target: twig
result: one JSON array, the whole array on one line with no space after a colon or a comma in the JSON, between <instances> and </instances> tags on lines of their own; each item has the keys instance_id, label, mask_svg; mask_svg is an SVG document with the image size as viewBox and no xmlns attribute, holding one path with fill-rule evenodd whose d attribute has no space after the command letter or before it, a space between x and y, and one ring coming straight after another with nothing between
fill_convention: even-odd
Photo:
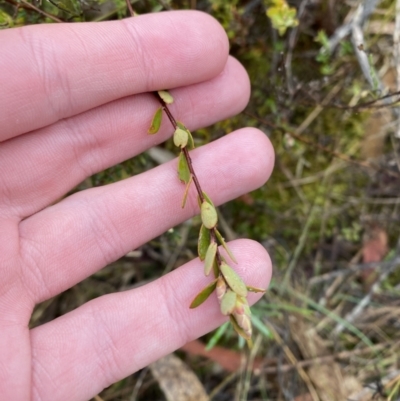
<instances>
[{"instance_id":1,"label":"twig","mask_svg":"<svg viewBox=\"0 0 400 401\"><path fill-rule=\"evenodd\" d=\"M301 253L305 246L308 238L308 234L315 217L316 213L318 209L317 203L314 203L311 207L305 224L299 239L298 243L290 261L285 273L282 283L281 291L284 292L288 284L291 275L293 271L296 266Z\"/></svg>"},{"instance_id":2,"label":"twig","mask_svg":"<svg viewBox=\"0 0 400 401\"><path fill-rule=\"evenodd\" d=\"M366 20L374 10L376 6L380 0L362 0L355 11L353 10L349 13L345 19L345 24L336 29L336 30L329 40L328 45L329 52L332 53L340 42L347 36L350 34L355 20L361 27Z\"/></svg>"},{"instance_id":3,"label":"twig","mask_svg":"<svg viewBox=\"0 0 400 401\"><path fill-rule=\"evenodd\" d=\"M13 0L4 0L7 2L15 6L21 6L24 8L29 9L38 13L58 23L61 23L66 22L53 15L42 10L34 5L30 3L25 0L21 0L17 1Z\"/></svg>"},{"instance_id":4,"label":"twig","mask_svg":"<svg viewBox=\"0 0 400 401\"><path fill-rule=\"evenodd\" d=\"M337 277L342 276L348 275L356 273L373 268L380 268L385 269L389 268L393 265L398 267L400 264L400 255L393 257L392 260L384 262L376 262L366 263L354 265L349 265L346 269L338 270L328 273L317 276L310 279L310 286L319 285L321 282L330 280Z\"/></svg>"},{"instance_id":5,"label":"twig","mask_svg":"<svg viewBox=\"0 0 400 401\"><path fill-rule=\"evenodd\" d=\"M193 166L192 160L189 153L189 152L186 146L182 150L188 165L189 170L192 176L193 182L195 185L199 199L202 204L205 200L203 193L203 191ZM177 122L170 111L167 105L161 97L160 97L156 91L154 94L157 98L160 103L170 122L175 131L178 127ZM216 228L212 228L210 232L213 242L217 242ZM219 249L217 249L216 258L219 266L222 261L222 258Z\"/></svg>"},{"instance_id":6,"label":"twig","mask_svg":"<svg viewBox=\"0 0 400 401\"><path fill-rule=\"evenodd\" d=\"M246 285L237 273L230 267L221 253L218 244L222 246L233 262L237 263L220 232L217 230L218 216L217 210L208 196L202 189L196 173L188 150L194 148L193 138L189 130L181 123L176 121L167 105L173 102L173 97L165 90L153 92L161 106L156 110L148 133L153 134L157 133L160 128L163 112L166 114L174 130L174 143L180 150L178 169L179 178L186 184L182 206L183 208L187 198L191 183L194 183L198 196L202 223L199 236L198 249L198 255L203 262L206 277L213 271L215 279L206 286L194 299L190 305L191 310L202 304L211 293L215 292L219 301L222 314L228 316L236 332L247 341L248 347L252 347L252 336L251 313L247 298L248 292L265 292L262 289ZM134 16L132 8L128 6L130 13Z\"/></svg>"},{"instance_id":7,"label":"twig","mask_svg":"<svg viewBox=\"0 0 400 401\"><path fill-rule=\"evenodd\" d=\"M354 24L352 28L352 35L351 37L354 51L364 76L367 80L369 84L374 91L378 89L380 94L384 89L383 84L377 79L377 75L369 61L368 56L365 50L365 42L363 33L361 28L358 24Z\"/></svg>"},{"instance_id":8,"label":"twig","mask_svg":"<svg viewBox=\"0 0 400 401\"><path fill-rule=\"evenodd\" d=\"M262 335L258 334L254 342L254 346L248 355L246 355L246 363L244 375L243 384L240 389L238 400L247 400L251 382L251 377L254 370L254 362L260 348L262 340Z\"/></svg>"},{"instance_id":9,"label":"twig","mask_svg":"<svg viewBox=\"0 0 400 401\"><path fill-rule=\"evenodd\" d=\"M397 0L396 3L395 14L396 12L395 21L395 28L393 37L394 55L394 62L396 70L396 87L397 91L400 91L400 0ZM400 139L400 117L399 119L400 110L398 114L397 126L395 132L395 137Z\"/></svg>"},{"instance_id":10,"label":"twig","mask_svg":"<svg viewBox=\"0 0 400 401\"><path fill-rule=\"evenodd\" d=\"M288 44L288 49L287 54L285 58L285 68L287 85L289 94L292 96L294 95L293 81L292 70L292 65L293 51L296 44L297 39L299 30L299 26L294 27L291 31L289 35ZM305 11L306 7L310 0L302 0L297 13L297 17L300 22Z\"/></svg>"},{"instance_id":11,"label":"twig","mask_svg":"<svg viewBox=\"0 0 400 401\"><path fill-rule=\"evenodd\" d=\"M333 99L340 90L343 87L337 83L330 91L327 95L322 101L320 105L319 103L315 108L295 131L294 134L299 135L304 132L304 131L317 117L324 109L327 104Z\"/></svg>"},{"instance_id":12,"label":"twig","mask_svg":"<svg viewBox=\"0 0 400 401\"><path fill-rule=\"evenodd\" d=\"M132 7L132 5L130 1L131 0L126 0L126 2L129 12L131 16L135 16L136 14Z\"/></svg>"},{"instance_id":13,"label":"twig","mask_svg":"<svg viewBox=\"0 0 400 401\"><path fill-rule=\"evenodd\" d=\"M259 373L270 374L275 374L279 371L285 373L291 371L300 367L305 368L318 364L324 364L338 360L343 360L355 357L356 356L361 356L365 354L369 354L373 352L377 353L376 352L387 347L394 346L395 350L399 345L399 341L391 341L389 342L376 344L371 347L365 347L361 349L356 349L349 351L343 351L332 355L322 356L314 358L296 362L296 364L288 364L282 365L278 367L268 367L260 368L261 372Z\"/></svg>"},{"instance_id":14,"label":"twig","mask_svg":"<svg viewBox=\"0 0 400 401\"><path fill-rule=\"evenodd\" d=\"M212 401L218 394L221 391L231 382L236 379L239 374L239 371L237 371L231 373L214 388L209 394L209 401Z\"/></svg>"},{"instance_id":15,"label":"twig","mask_svg":"<svg viewBox=\"0 0 400 401\"><path fill-rule=\"evenodd\" d=\"M374 294L378 292L381 284L388 276L394 269L398 267L397 259L400 259L400 239L399 244L396 254L395 258L382 269L379 275L378 279L372 286L370 290L366 296L357 304L355 308L344 317L344 320L349 323L352 324L366 307L369 305ZM345 327L343 323L338 323L335 328L333 332L336 335L340 334L344 329Z\"/></svg>"},{"instance_id":16,"label":"twig","mask_svg":"<svg viewBox=\"0 0 400 401\"><path fill-rule=\"evenodd\" d=\"M319 401L319 398L315 388L307 374L303 368L299 363L290 348L285 344L283 340L279 334L275 329L273 325L267 322L267 325L277 343L281 346L287 358L292 365L297 371L299 375L305 383L309 391L311 397L313 401Z\"/></svg>"},{"instance_id":17,"label":"twig","mask_svg":"<svg viewBox=\"0 0 400 401\"><path fill-rule=\"evenodd\" d=\"M149 370L149 368L144 368L140 373L138 378L137 379L130 398L129 401L136 401L138 396L138 394L145 378Z\"/></svg>"}]
</instances>

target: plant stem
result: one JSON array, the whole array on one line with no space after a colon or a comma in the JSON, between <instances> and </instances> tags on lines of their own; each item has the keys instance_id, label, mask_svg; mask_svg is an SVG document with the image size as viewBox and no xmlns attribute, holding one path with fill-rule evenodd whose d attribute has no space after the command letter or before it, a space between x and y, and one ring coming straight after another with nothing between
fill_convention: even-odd
<instances>
[{"instance_id":1,"label":"plant stem","mask_svg":"<svg viewBox=\"0 0 400 401\"><path fill-rule=\"evenodd\" d=\"M185 146L182 151L187 162L189 170L191 174L201 203L203 203L205 200L201 186L199 181L196 175L190 155L188 150ZM166 114L175 131L178 127L178 126L176 121L164 100L159 96L157 92L154 92L154 94L157 98ZM216 228L210 230L211 237L214 242L218 243L215 230ZM217 250L216 257L218 265L222 264L222 259L218 249Z\"/></svg>"},{"instance_id":2,"label":"plant stem","mask_svg":"<svg viewBox=\"0 0 400 401\"><path fill-rule=\"evenodd\" d=\"M203 203L205 200L201 186L199 181L194 170L191 158L188 151L185 146L182 150L188 165L189 170L191 174L201 203ZM164 101L158 94L157 92L153 92L156 97L160 103L175 131L177 128L177 122ZM211 237L214 242L218 243L216 233L216 227L210 230ZM130 0L126 0L126 3L131 16L135 16L135 13L130 2ZM219 249L217 249L216 257L218 266L220 266L222 262L222 258L220 254Z\"/></svg>"}]
</instances>

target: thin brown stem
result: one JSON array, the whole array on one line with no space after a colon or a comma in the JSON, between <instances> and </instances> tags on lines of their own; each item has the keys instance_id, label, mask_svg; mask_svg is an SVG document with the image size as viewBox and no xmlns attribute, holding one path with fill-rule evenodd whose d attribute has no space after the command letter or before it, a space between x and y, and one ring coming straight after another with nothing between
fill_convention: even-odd
<instances>
[{"instance_id":1,"label":"thin brown stem","mask_svg":"<svg viewBox=\"0 0 400 401\"><path fill-rule=\"evenodd\" d=\"M190 172L198 194L201 203L203 203L205 200L201 186L194 169L193 164L188 150L185 146L182 151L187 162L188 166ZM157 98L166 114L175 131L178 127L177 123L176 121L164 100L159 96L157 92L154 92L154 94ZM214 242L218 243L216 233L216 228L210 230L211 237ZM222 262L222 258L218 249L217 250L216 257L219 266Z\"/></svg>"},{"instance_id":2,"label":"thin brown stem","mask_svg":"<svg viewBox=\"0 0 400 401\"><path fill-rule=\"evenodd\" d=\"M194 169L192 161L188 151L186 147L182 149L183 153L188 165L189 170L196 188L200 201L202 204L205 200L201 186ZM154 94L160 103L163 109L172 125L175 131L178 128L177 123L175 119L164 100L159 96L157 92L154 92ZM133 17L135 13L129 0L125 0L130 13ZM218 244L215 228L210 231L212 240ZM222 258L218 249L217 250L216 257L219 266L222 262Z\"/></svg>"},{"instance_id":3,"label":"thin brown stem","mask_svg":"<svg viewBox=\"0 0 400 401\"><path fill-rule=\"evenodd\" d=\"M127 4L129 11L132 17L133 16L135 15L135 13L129 0L127 0Z\"/></svg>"},{"instance_id":4,"label":"thin brown stem","mask_svg":"<svg viewBox=\"0 0 400 401\"><path fill-rule=\"evenodd\" d=\"M135 16L135 11L134 11L130 2L130 0L126 0L126 3L131 16L133 16L131 17Z\"/></svg>"}]
</instances>

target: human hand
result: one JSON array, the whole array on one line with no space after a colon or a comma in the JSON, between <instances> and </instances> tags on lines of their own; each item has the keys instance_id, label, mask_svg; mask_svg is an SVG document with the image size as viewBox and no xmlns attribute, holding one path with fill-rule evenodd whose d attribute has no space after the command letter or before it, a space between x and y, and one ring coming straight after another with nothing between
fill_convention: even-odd
<instances>
[{"instance_id":1,"label":"human hand","mask_svg":"<svg viewBox=\"0 0 400 401\"><path fill-rule=\"evenodd\" d=\"M241 112L249 99L249 82L243 67L228 55L228 41L221 27L209 16L196 12L169 12L104 23L43 25L1 31L0 168L0 389L1 399L14 401L87 400L104 388L220 325L226 318L221 315L217 300L212 297L196 310L189 310L191 299L211 280L203 276L202 262L196 259L152 283L134 290L100 297L53 321L29 331L28 324L34 305L58 294L170 228L198 213L195 192L191 193L184 210L179 207L184 189L177 178L176 160L134 177L104 187L85 190L52 204L88 176L133 156L167 139L173 132L167 120L155 137L145 134L157 105L155 97L145 92L169 88L176 99L170 110L192 130ZM191 152L199 180L217 205L260 187L267 179L273 167L273 152L266 135L248 127ZM234 267L249 285L266 287L271 270L268 255L259 244L245 239L229 244L240 263ZM260 296L252 293L248 298L253 304Z\"/></svg>"}]
</instances>

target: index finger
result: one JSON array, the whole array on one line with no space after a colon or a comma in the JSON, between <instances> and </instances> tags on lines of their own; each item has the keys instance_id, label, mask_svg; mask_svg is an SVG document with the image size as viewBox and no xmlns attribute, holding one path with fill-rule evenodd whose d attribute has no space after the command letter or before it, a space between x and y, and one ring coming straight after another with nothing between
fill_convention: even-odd
<instances>
[{"instance_id":1,"label":"index finger","mask_svg":"<svg viewBox=\"0 0 400 401\"><path fill-rule=\"evenodd\" d=\"M144 15L123 20L98 23L85 23L41 25L12 29L1 32L2 54L0 61L0 70L2 94L0 101L0 141L28 132L119 98L139 93L188 85L210 79L222 71L228 57L228 42L222 27L211 17L198 11L178 11Z\"/></svg>"}]
</instances>

